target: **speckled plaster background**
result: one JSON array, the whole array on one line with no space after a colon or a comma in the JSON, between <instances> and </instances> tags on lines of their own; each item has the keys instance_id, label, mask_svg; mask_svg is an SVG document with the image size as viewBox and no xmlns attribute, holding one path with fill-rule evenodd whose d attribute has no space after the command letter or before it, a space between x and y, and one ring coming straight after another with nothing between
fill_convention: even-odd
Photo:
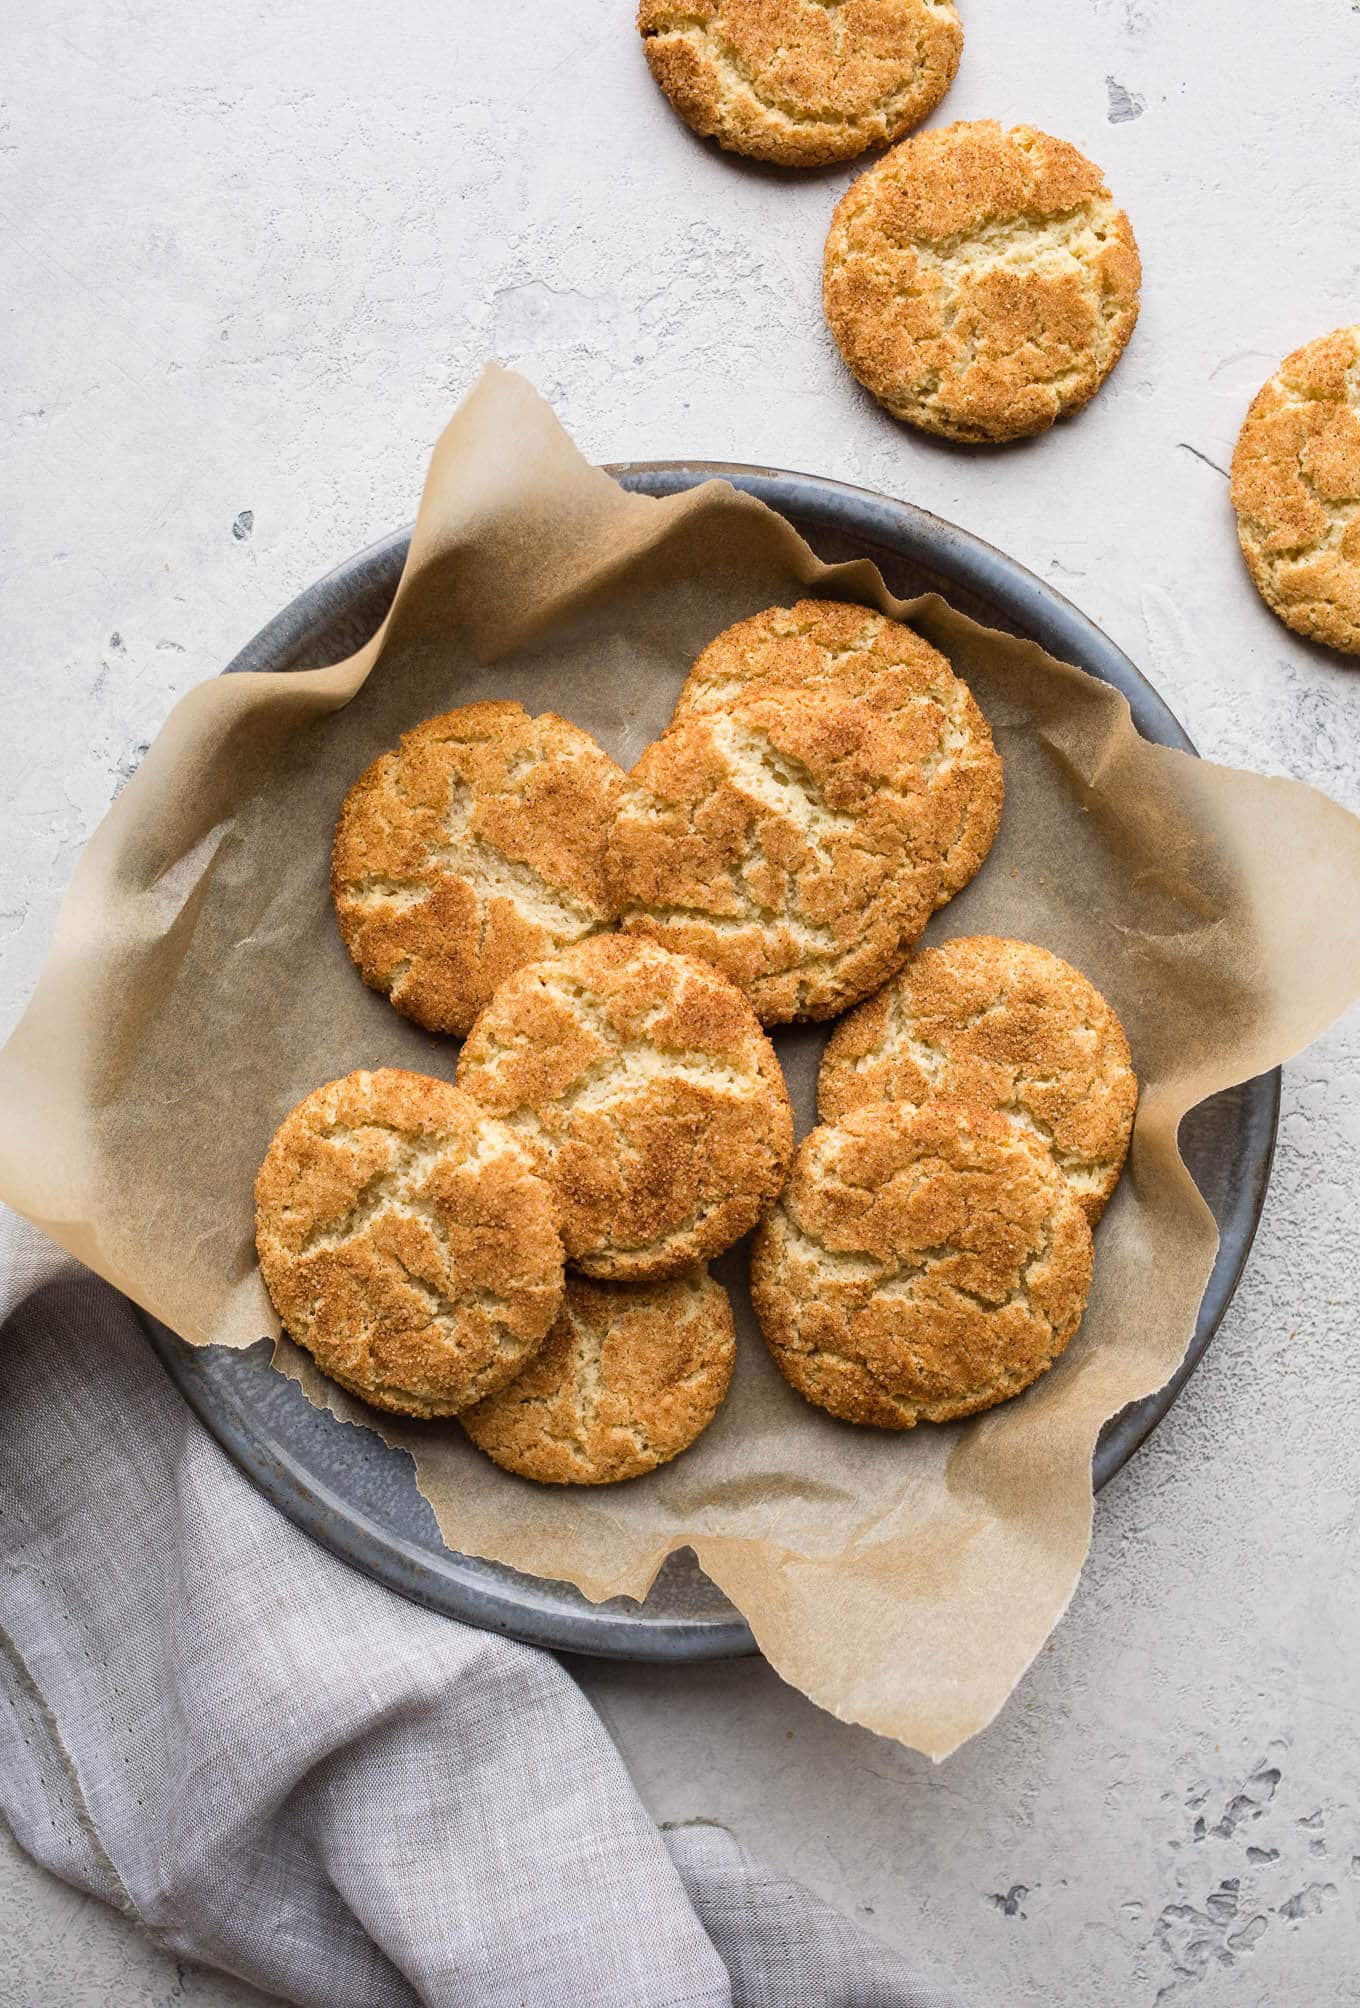
<instances>
[{"instance_id":1,"label":"speckled plaster background","mask_svg":"<svg viewBox=\"0 0 1360 2008\"><path fill-rule=\"evenodd\" d=\"M905 496L988 537L1058 585L1135 657L1211 756L1309 780L1360 809L1360 669L1291 637L1256 601L1238 559L1223 473L1246 401L1286 349L1360 313L1360 1L961 0L969 43L943 115L1041 124L1090 150L1133 217L1147 268L1142 321L1126 359L1088 414L1040 442L994 455L939 446L894 427L843 374L817 309L820 240L848 169L794 178L718 157L677 125L647 79L626 0L559 0L552 7L312 0L188 9L160 0L37 0L6 12L0 90L0 206L8 275L0 299L0 1025L9 1028L32 985L75 854L173 703L325 567L412 515L428 446L487 355L524 370L597 459L707 455L804 468ZM1360 1029L1352 1021L1287 1069L1281 1148L1263 1230L1223 1334L1168 1422L1100 1499L1092 1557L1070 1614L996 1725L941 1769L819 1714L757 1662L686 1670L580 1667L658 1820L712 1817L895 1943L919 1947L979 2003L1339 2008L1360 1996L1360 1775L1356 1707L1360 1612L1357 1331ZM169 1961L125 1922L47 1878L0 1842L0 2002L7 2008L245 2008L250 1989Z\"/></svg>"}]
</instances>

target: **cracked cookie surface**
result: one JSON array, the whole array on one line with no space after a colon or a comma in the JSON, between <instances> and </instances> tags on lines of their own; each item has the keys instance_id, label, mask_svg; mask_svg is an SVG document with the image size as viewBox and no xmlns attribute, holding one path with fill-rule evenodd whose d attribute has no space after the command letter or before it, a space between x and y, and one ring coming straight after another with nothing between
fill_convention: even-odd
<instances>
[{"instance_id":1,"label":"cracked cookie surface","mask_svg":"<svg viewBox=\"0 0 1360 2008\"><path fill-rule=\"evenodd\" d=\"M820 689L757 689L714 710L683 715L639 759L610 837L606 863L621 927L715 963L746 993L765 1024L832 1016L869 993L899 966L935 906L949 831L947 804L923 786L909 741L890 721L860 702Z\"/></svg>"},{"instance_id":2,"label":"cracked cookie surface","mask_svg":"<svg viewBox=\"0 0 1360 2008\"><path fill-rule=\"evenodd\" d=\"M560 1314L542 1348L512 1383L458 1418L472 1441L504 1469L543 1483L607 1485L649 1472L689 1448L713 1419L727 1392L735 1359L735 1331L726 1290L701 1270L666 1281L642 1284L606 1284L570 1277Z\"/></svg>"},{"instance_id":3,"label":"cracked cookie surface","mask_svg":"<svg viewBox=\"0 0 1360 2008\"><path fill-rule=\"evenodd\" d=\"M1002 764L987 723L967 685L954 672L947 658L904 624L855 603L809 599L788 607L773 607L725 629L700 653L675 705L675 718L726 708L738 696L764 688L821 689L862 702L894 724L906 739L927 791L940 806L947 834L937 906L952 897L977 873L996 835L1003 802Z\"/></svg>"},{"instance_id":4,"label":"cracked cookie surface","mask_svg":"<svg viewBox=\"0 0 1360 2008\"><path fill-rule=\"evenodd\" d=\"M640 0L638 26L653 77L691 129L733 151L787 166L813 166L840 161L899 138L931 113L954 81L964 38L953 0Z\"/></svg>"},{"instance_id":5,"label":"cracked cookie surface","mask_svg":"<svg viewBox=\"0 0 1360 2008\"><path fill-rule=\"evenodd\" d=\"M353 1072L310 1093L281 1123L255 1182L256 1244L265 1285L285 1328L331 1378L374 1406L421 1418L450 1414L491 1393L515 1376L548 1333L559 1308L563 1286L563 1255L552 1193L512 1134L451 1084L400 1069Z\"/></svg>"},{"instance_id":6,"label":"cracked cookie surface","mask_svg":"<svg viewBox=\"0 0 1360 2008\"><path fill-rule=\"evenodd\" d=\"M367 984L387 994L399 1012L435 1032L463 1034L499 983L515 969L613 923L602 870L605 839L625 779L621 770L583 730L549 712L534 718L514 702L485 702L459 708L418 725L368 768L348 794L337 825L331 886L342 935Z\"/></svg>"},{"instance_id":7,"label":"cracked cookie surface","mask_svg":"<svg viewBox=\"0 0 1360 2008\"><path fill-rule=\"evenodd\" d=\"M1231 496L1237 515L1240 544L1253 580L1267 605L1294 631L1344 652L1360 654L1360 325L1338 329L1294 351L1252 401L1233 456Z\"/></svg>"},{"instance_id":8,"label":"cracked cookie surface","mask_svg":"<svg viewBox=\"0 0 1360 2008\"><path fill-rule=\"evenodd\" d=\"M823 296L827 318L848 368L897 418L929 432L966 442L1002 441L1037 433L1090 399L1118 360L1137 320L1141 267L1131 225L1110 194L1098 169L1070 144L1028 127L979 120L916 134L859 177L836 207L824 255Z\"/></svg>"},{"instance_id":9,"label":"cracked cookie surface","mask_svg":"<svg viewBox=\"0 0 1360 2008\"><path fill-rule=\"evenodd\" d=\"M850 1110L878 1102L923 1103L937 1097L1007 1114L1045 1143L1095 1225L1114 1190L1127 1154L1137 1100L1137 1084L1125 1031L1108 1002L1080 972L1038 945L991 936L970 936L920 951L895 979L836 1026L824 1052L818 1083L818 1109L823 1122L834 1122Z\"/></svg>"},{"instance_id":10,"label":"cracked cookie surface","mask_svg":"<svg viewBox=\"0 0 1360 2008\"><path fill-rule=\"evenodd\" d=\"M847 1421L900 1429L967 1416L1007 1399L1032 1383L1066 1347L1080 1324L1092 1277L1092 1237L1081 1206L1041 1144L995 1113L939 1101L919 1109L878 1103L811 1132L799 1148L785 1194L755 1238L751 1295L772 1356L789 1383L810 1401Z\"/></svg>"},{"instance_id":11,"label":"cracked cookie surface","mask_svg":"<svg viewBox=\"0 0 1360 2008\"><path fill-rule=\"evenodd\" d=\"M647 940L602 934L513 975L474 1024L459 1059L458 1084L516 1131L554 1187L568 1261L593 1277L638 1281L676 1274L724 1250L749 1230L782 1188L792 1149L792 1115L778 1060L745 998L718 970Z\"/></svg>"}]
</instances>

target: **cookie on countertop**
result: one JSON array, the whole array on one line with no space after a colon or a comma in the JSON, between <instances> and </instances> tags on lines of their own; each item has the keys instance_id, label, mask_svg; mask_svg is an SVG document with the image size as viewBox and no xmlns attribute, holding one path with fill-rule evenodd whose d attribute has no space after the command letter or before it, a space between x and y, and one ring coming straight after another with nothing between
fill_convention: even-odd
<instances>
[{"instance_id":1,"label":"cookie on countertop","mask_svg":"<svg viewBox=\"0 0 1360 2008\"><path fill-rule=\"evenodd\" d=\"M947 807L924 787L908 742L888 719L827 689L769 690L761 686L715 710L682 715L638 760L608 843L607 869L622 928L714 962L746 993L765 1024L832 1016L867 995L899 966L936 904L949 836Z\"/></svg>"},{"instance_id":2,"label":"cookie on countertop","mask_svg":"<svg viewBox=\"0 0 1360 2008\"><path fill-rule=\"evenodd\" d=\"M1294 631L1341 651L1360 654L1360 325L1338 329L1295 350L1253 400L1231 461L1231 493L1241 546L1254 583L1269 607Z\"/></svg>"},{"instance_id":3,"label":"cookie on countertop","mask_svg":"<svg viewBox=\"0 0 1360 2008\"><path fill-rule=\"evenodd\" d=\"M928 791L944 806L949 836L943 856L938 905L953 897L976 874L996 835L1003 802L1002 764L986 720L967 685L955 674L947 658L907 626L859 604L807 598L790 607L771 607L722 631L699 655L677 701L674 718L726 708L734 698L760 687L817 688L862 701L895 724L908 739Z\"/></svg>"},{"instance_id":4,"label":"cookie on countertop","mask_svg":"<svg viewBox=\"0 0 1360 2008\"><path fill-rule=\"evenodd\" d=\"M824 254L823 294L826 317L848 368L893 415L925 431L966 442L1000 442L1037 433L1090 400L1118 360L1137 320L1141 266L1131 226L1095 166L1073 146L1032 128L977 120L913 135L858 178L835 210Z\"/></svg>"},{"instance_id":5,"label":"cookie on countertop","mask_svg":"<svg viewBox=\"0 0 1360 2008\"><path fill-rule=\"evenodd\" d=\"M778 0L640 0L638 23L652 75L687 125L731 151L790 167L835 163L899 138L932 112L954 80L964 37L953 0Z\"/></svg>"},{"instance_id":6,"label":"cookie on countertop","mask_svg":"<svg viewBox=\"0 0 1360 2008\"><path fill-rule=\"evenodd\" d=\"M458 1081L488 1112L510 1124L554 1186L568 1261L597 1279L640 1280L676 1274L721 1252L748 1231L782 1188L792 1150L792 1114L779 1063L745 998L718 970L652 942L613 934L596 936L510 977L479 1017L459 1056Z\"/></svg>"},{"instance_id":7,"label":"cookie on countertop","mask_svg":"<svg viewBox=\"0 0 1360 2008\"><path fill-rule=\"evenodd\" d=\"M256 1242L264 1281L283 1325L328 1376L375 1407L420 1417L448 1415L494 1392L517 1374L547 1335L561 1303L564 1258L551 1191L514 1135L450 1083L400 1070L355 1071L312 1092L285 1117L270 1145L256 1182Z\"/></svg>"},{"instance_id":8,"label":"cookie on countertop","mask_svg":"<svg viewBox=\"0 0 1360 2008\"><path fill-rule=\"evenodd\" d=\"M465 1033L479 1009L512 970L612 924L603 873L604 840L625 781L621 770L583 730L549 712L534 718L515 702L470 704L420 724L366 770L345 799L333 847L332 888L342 935L367 984L387 994L398 1011L436 1033Z\"/></svg>"},{"instance_id":9,"label":"cookie on countertop","mask_svg":"<svg viewBox=\"0 0 1360 2008\"><path fill-rule=\"evenodd\" d=\"M755 1238L751 1295L771 1353L788 1383L808 1399L847 1421L900 1429L967 1416L1006 1400L1032 1383L1068 1345L1083 1315L1092 1276L1092 1236L1080 1204L1041 1143L1000 1115L940 1100L917 1108L876 1103L811 1132L799 1148L785 1194Z\"/></svg>"},{"instance_id":10,"label":"cookie on countertop","mask_svg":"<svg viewBox=\"0 0 1360 2008\"><path fill-rule=\"evenodd\" d=\"M472 1441L504 1469L541 1483L600 1485L630 1479L657 1468L690 1447L712 1421L728 1390L735 1356L735 1331L727 1292L701 1269L663 1282L609 1285L570 1276L561 1312L546 1341L521 1374L504 1389L460 1414L459 1420Z\"/></svg>"},{"instance_id":11,"label":"cookie on countertop","mask_svg":"<svg viewBox=\"0 0 1360 2008\"><path fill-rule=\"evenodd\" d=\"M818 1083L818 1108L823 1122L834 1122L852 1109L883 1101L918 1104L940 1096L999 1111L1031 1130L1047 1145L1094 1226L1117 1184L1128 1149L1138 1092L1127 1039L1112 1006L1079 971L1038 945L991 936L970 936L919 951L894 980L836 1026L824 1052Z\"/></svg>"}]
</instances>

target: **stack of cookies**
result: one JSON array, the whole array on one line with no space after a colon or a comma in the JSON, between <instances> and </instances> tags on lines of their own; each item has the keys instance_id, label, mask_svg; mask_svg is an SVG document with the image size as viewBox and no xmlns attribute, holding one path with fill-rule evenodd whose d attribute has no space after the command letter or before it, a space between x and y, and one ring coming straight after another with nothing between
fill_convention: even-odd
<instances>
[{"instance_id":1,"label":"stack of cookies","mask_svg":"<svg viewBox=\"0 0 1360 2008\"><path fill-rule=\"evenodd\" d=\"M471 1439L508 1470L551 1483L606 1483L652 1470L693 1443L724 1399L736 1354L730 1304L704 1266L755 1227L752 1292L772 1354L792 1386L839 1417L898 1428L984 1408L1027 1385L1063 1349L1079 1322L1091 1276L1090 1228L1119 1176L1136 1098L1127 1045L1111 1010L1084 979L1042 949L985 938L911 956L928 918L974 877L989 852L1003 807L1001 760L975 699L944 657L906 626L856 604L809 600L761 612L718 635L693 664L668 728L627 775L580 729L508 702L471 705L419 725L361 775L340 812L331 883L342 935L364 979L422 1027L463 1038L456 1082L389 1069L355 1073L306 1097L277 1131L257 1182L257 1242L265 1281L285 1326L333 1379L376 1406L418 1417L457 1416ZM845 1014L825 1050L818 1128L794 1155L790 1100L766 1027Z\"/></svg>"},{"instance_id":2,"label":"stack of cookies","mask_svg":"<svg viewBox=\"0 0 1360 2008\"><path fill-rule=\"evenodd\" d=\"M1128 1148L1138 1092L1127 1041L1114 1011L1083 976L1045 949L1024 942L974 935L920 952L887 987L840 1021L826 1047L817 1084L821 1125L803 1141L781 1200L756 1235L751 1289L762 1329L783 1375L806 1397L847 1420L896 1428L955 1419L990 1407L1029 1386L1064 1349L1079 1326L1092 1279L1092 1229L1114 1191Z\"/></svg>"},{"instance_id":3,"label":"stack of cookies","mask_svg":"<svg viewBox=\"0 0 1360 2008\"><path fill-rule=\"evenodd\" d=\"M462 1046L457 1083L391 1069L355 1073L308 1096L278 1129L256 1184L257 1242L264 1279L283 1323L330 1377L375 1406L415 1417L458 1416L472 1439L509 1470L548 1482L599 1483L636 1476L677 1455L708 1425L726 1393L736 1349L730 1302L703 1265L752 1229L783 1187L792 1153L792 1114L778 1061L749 1004L718 970L652 943L599 931L545 958L525 963L493 991ZM491 941L500 920L518 930L520 880L491 868L480 892L490 962L509 952ZM418 918L425 901L395 883L389 904ZM441 879L458 877L457 854L436 860ZM429 967L429 995L449 994L437 971Z\"/></svg>"}]
</instances>

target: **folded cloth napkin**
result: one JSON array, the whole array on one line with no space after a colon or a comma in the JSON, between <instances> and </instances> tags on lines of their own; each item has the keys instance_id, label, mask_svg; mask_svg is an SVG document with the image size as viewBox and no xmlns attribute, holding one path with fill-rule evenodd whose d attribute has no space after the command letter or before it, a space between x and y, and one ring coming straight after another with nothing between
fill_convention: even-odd
<instances>
[{"instance_id":1,"label":"folded cloth napkin","mask_svg":"<svg viewBox=\"0 0 1360 2008\"><path fill-rule=\"evenodd\" d=\"M367 1580L310 1542L250 1487L175 1393L126 1302L11 1216L0 1214L0 1692L0 1803L21 1845L49 1870L136 1917L169 1952L219 1967L307 2008L409 2008L417 2002L511 2008L957 2008L956 2002L806 1891L772 1874L716 1827L657 1833L599 1719L553 1657L424 1611Z\"/></svg>"}]
</instances>

